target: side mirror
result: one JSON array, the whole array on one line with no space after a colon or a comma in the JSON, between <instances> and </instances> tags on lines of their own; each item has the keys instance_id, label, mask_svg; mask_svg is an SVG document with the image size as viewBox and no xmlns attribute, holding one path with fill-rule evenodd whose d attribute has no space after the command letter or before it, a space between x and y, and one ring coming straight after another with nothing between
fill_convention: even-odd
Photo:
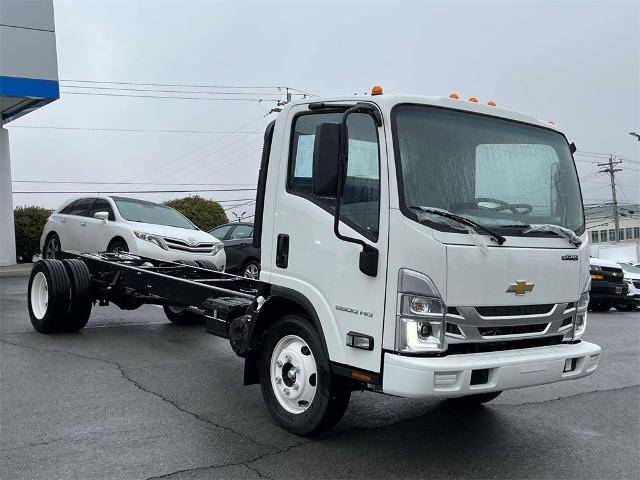
<instances>
[{"instance_id":1,"label":"side mirror","mask_svg":"<svg viewBox=\"0 0 640 480\"><path fill-rule=\"evenodd\" d=\"M324 197L336 197L338 182L338 161L340 150L340 142L343 130L342 124L336 123L323 123L316 127L314 146L314 150L312 172L312 191L314 195Z\"/></svg>"},{"instance_id":2,"label":"side mirror","mask_svg":"<svg viewBox=\"0 0 640 480\"><path fill-rule=\"evenodd\" d=\"M105 211L99 211L94 214L94 218L101 219L102 221L106 223L109 218L109 213Z\"/></svg>"},{"instance_id":3,"label":"side mirror","mask_svg":"<svg viewBox=\"0 0 640 480\"><path fill-rule=\"evenodd\" d=\"M575 143L572 142L569 146L571 154L573 154L577 151L577 147L576 147Z\"/></svg>"}]
</instances>

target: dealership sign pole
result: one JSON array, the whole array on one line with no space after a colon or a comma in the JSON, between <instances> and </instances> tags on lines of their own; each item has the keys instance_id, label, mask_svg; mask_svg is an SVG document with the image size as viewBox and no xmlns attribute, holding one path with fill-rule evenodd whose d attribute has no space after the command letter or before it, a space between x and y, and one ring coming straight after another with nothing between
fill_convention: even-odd
<instances>
[{"instance_id":1,"label":"dealership sign pole","mask_svg":"<svg viewBox=\"0 0 640 480\"><path fill-rule=\"evenodd\" d=\"M0 5L0 206L0 265L10 265L16 263L16 258L9 136L3 125L33 111L59 98L59 90L53 6L53 0L1 0Z\"/></svg>"}]
</instances>

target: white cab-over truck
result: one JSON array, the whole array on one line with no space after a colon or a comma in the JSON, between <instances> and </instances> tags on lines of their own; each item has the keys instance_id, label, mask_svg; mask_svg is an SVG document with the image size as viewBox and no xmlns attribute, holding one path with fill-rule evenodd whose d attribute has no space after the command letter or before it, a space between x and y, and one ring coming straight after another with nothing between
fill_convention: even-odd
<instances>
[{"instance_id":1,"label":"white cab-over truck","mask_svg":"<svg viewBox=\"0 0 640 480\"><path fill-rule=\"evenodd\" d=\"M447 399L462 404L487 402L506 390L580 378L596 371L601 348L584 340L590 284L589 255L580 188L572 154L575 148L554 125L517 112L456 98L385 95L376 87L370 96L302 100L288 104L267 128L258 186L254 240L262 247L262 268L259 281L228 275L205 264L160 261L128 254L84 254L70 260L47 260L36 263L29 285L30 318L37 331L77 330L85 326L94 302L132 309L146 303L163 305L171 322L180 324L205 316L207 332L229 339L234 352L245 359L245 384L261 382L263 397L272 416L285 430L308 436L334 425L343 416L353 390L365 389L403 397Z\"/></svg>"}]
</instances>

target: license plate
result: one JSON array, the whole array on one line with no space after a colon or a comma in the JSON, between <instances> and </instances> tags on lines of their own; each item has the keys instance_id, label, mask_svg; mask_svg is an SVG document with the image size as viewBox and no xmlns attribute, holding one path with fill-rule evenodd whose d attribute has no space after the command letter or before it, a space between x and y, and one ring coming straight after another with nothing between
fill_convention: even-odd
<instances>
[{"instance_id":1,"label":"license plate","mask_svg":"<svg viewBox=\"0 0 640 480\"><path fill-rule=\"evenodd\" d=\"M622 287L616 287L615 289L615 293L618 294L622 294Z\"/></svg>"}]
</instances>

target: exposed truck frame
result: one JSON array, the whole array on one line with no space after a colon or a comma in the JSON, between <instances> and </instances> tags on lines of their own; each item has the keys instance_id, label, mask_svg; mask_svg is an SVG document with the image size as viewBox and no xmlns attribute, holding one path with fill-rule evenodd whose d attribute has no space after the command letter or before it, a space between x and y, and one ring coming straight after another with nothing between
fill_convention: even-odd
<instances>
[{"instance_id":1,"label":"exposed truck frame","mask_svg":"<svg viewBox=\"0 0 640 480\"><path fill-rule=\"evenodd\" d=\"M126 254L89 253L72 258L38 261L29 280L29 313L34 328L42 333L79 330L85 326L95 303L133 310L144 304L162 305L169 319L178 325L205 319L207 332L228 339L235 353L245 359L244 384L260 383L268 410L284 429L307 436L331 427L344 414L352 390L364 389L406 397L440 397L463 403L481 403L493 399L504 390L584 377L596 370L601 348L580 339L586 326L589 283L589 258L579 189L568 142L555 127L521 114L451 98L411 97L387 98L376 96L293 102L267 128L258 185L254 240L263 250L260 281L219 272L208 262L167 262ZM513 146L509 162L521 155L536 156L536 144L548 164L552 183L531 191L551 189L535 201L552 203L552 214L570 226L487 224L475 221L476 215L525 219L537 208L526 194L520 203L479 195L486 186L476 177L472 200L455 207L473 213L462 216L436 206L407 206L409 176L403 174L400 115L403 110L421 120L471 129L459 144L490 127L500 129L500 146ZM471 169L482 175L488 160L479 160L492 137L482 138L458 158L474 157ZM515 188L504 195L519 195Z\"/></svg>"}]
</instances>

